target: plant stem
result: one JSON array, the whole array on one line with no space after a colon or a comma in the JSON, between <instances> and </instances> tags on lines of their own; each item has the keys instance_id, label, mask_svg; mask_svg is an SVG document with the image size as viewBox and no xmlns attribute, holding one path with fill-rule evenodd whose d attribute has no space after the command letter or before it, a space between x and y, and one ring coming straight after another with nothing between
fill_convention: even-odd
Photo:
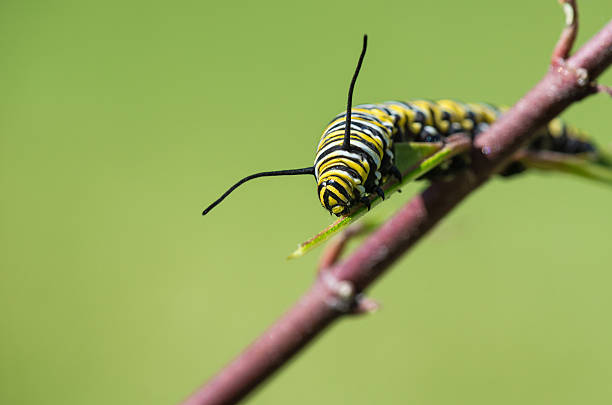
<instances>
[{"instance_id":1,"label":"plant stem","mask_svg":"<svg viewBox=\"0 0 612 405\"><path fill-rule=\"evenodd\" d=\"M435 182L405 205L389 220L369 237L346 259L339 263L326 263L332 266L320 273L310 290L290 310L222 371L185 401L185 405L233 404L239 401L342 315L354 313L360 294L450 211L500 169L530 138L543 125L573 103L596 91L596 86L591 82L612 63L612 21L572 57L553 64L546 76L522 99L485 133L478 137L472 150L473 168L446 182ZM569 35L564 32L555 52L565 56L571 48L575 34Z\"/></svg>"}]
</instances>

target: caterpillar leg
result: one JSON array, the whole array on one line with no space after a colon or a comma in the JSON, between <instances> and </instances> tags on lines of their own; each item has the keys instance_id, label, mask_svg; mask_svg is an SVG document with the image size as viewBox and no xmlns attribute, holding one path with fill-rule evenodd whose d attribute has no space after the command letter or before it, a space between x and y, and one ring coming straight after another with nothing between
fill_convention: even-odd
<instances>
[{"instance_id":1,"label":"caterpillar leg","mask_svg":"<svg viewBox=\"0 0 612 405\"><path fill-rule=\"evenodd\" d=\"M371 207L371 203L368 197L363 196L358 200L367 207L369 212Z\"/></svg>"},{"instance_id":2,"label":"caterpillar leg","mask_svg":"<svg viewBox=\"0 0 612 405\"><path fill-rule=\"evenodd\" d=\"M501 171L498 173L503 177L510 177L523 172L528 169L527 168L523 163L516 161L512 162L511 162Z\"/></svg>"},{"instance_id":3,"label":"caterpillar leg","mask_svg":"<svg viewBox=\"0 0 612 405\"><path fill-rule=\"evenodd\" d=\"M402 178L402 175L398 168L396 166L392 166L389 170L389 173L399 181L397 182L401 182Z\"/></svg>"},{"instance_id":4,"label":"caterpillar leg","mask_svg":"<svg viewBox=\"0 0 612 405\"><path fill-rule=\"evenodd\" d=\"M379 197L381 197L382 200L385 200L385 195L383 189L379 187L378 186L375 190L375 191Z\"/></svg>"}]
</instances>

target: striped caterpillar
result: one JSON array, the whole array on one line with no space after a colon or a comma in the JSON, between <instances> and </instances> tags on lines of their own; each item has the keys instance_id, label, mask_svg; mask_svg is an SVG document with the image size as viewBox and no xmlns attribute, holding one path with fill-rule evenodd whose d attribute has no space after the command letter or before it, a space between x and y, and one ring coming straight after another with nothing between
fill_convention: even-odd
<instances>
[{"instance_id":1,"label":"striped caterpillar","mask_svg":"<svg viewBox=\"0 0 612 405\"><path fill-rule=\"evenodd\" d=\"M394 144L404 142L443 142L448 136L458 133L464 133L473 139L500 117L504 109L484 103L463 103L451 100L428 101L418 100L407 102L390 101L378 104L366 104L352 107L352 95L367 47L367 36L364 36L361 54L349 88L346 112L339 113L327 126L318 145L314 165L306 168L275 171L257 173L243 178L231 187L218 199L203 211L204 216L244 182L259 177L290 175L315 175L318 197L323 207L336 216L347 215L355 205L362 203L369 207L369 195L376 194L384 199L384 193L381 187L391 176L401 179L401 174L395 165ZM546 150L571 155L586 154L597 154L597 149L582 133L555 118L537 135L527 148L535 150ZM507 176L526 170L519 162L511 162L500 174ZM443 172L450 169L438 168ZM452 158L461 160L462 156Z\"/></svg>"}]
</instances>

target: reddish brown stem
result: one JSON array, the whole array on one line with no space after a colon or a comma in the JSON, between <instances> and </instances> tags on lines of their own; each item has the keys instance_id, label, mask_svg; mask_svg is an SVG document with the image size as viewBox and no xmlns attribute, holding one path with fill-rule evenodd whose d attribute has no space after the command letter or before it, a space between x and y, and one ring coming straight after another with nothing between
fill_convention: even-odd
<instances>
[{"instance_id":1,"label":"reddish brown stem","mask_svg":"<svg viewBox=\"0 0 612 405\"><path fill-rule=\"evenodd\" d=\"M355 297L381 275L398 258L439 222L445 215L505 164L536 131L572 103L597 90L580 80L578 76L552 68L545 77L502 118L476 140L472 155L474 166L472 170L456 176L451 181L434 183L421 194L415 197L392 218L375 232L343 262L336 264L320 275L311 288L294 307L230 364L185 402L190 405L231 404L237 402L275 371L342 314L352 313L356 305ZM612 63L612 21L566 62L587 73L592 81Z\"/></svg>"},{"instance_id":2,"label":"reddish brown stem","mask_svg":"<svg viewBox=\"0 0 612 405\"><path fill-rule=\"evenodd\" d=\"M327 303L338 299L320 278L310 290L299 300L295 306L244 351L235 361L230 364L218 375L183 403L186 405L217 404L229 404L237 402L282 365L294 354L309 342L315 336L342 313Z\"/></svg>"},{"instance_id":3,"label":"reddish brown stem","mask_svg":"<svg viewBox=\"0 0 612 405\"><path fill-rule=\"evenodd\" d=\"M598 84L596 86L597 91L601 93L605 93L612 97L612 87L606 85Z\"/></svg>"},{"instance_id":4,"label":"reddish brown stem","mask_svg":"<svg viewBox=\"0 0 612 405\"><path fill-rule=\"evenodd\" d=\"M575 0L559 0L559 2L563 7L566 18L565 24L566 25L554 49L552 57L552 64L562 63L561 62L569 57L569 56L577 35L578 25L578 12L576 2Z\"/></svg>"}]
</instances>

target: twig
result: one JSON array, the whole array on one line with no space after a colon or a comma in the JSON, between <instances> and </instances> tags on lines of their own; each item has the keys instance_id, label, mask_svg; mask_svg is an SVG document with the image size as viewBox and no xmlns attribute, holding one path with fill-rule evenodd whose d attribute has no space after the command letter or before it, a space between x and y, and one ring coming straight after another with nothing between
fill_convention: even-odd
<instances>
[{"instance_id":1,"label":"twig","mask_svg":"<svg viewBox=\"0 0 612 405\"><path fill-rule=\"evenodd\" d=\"M347 243L354 237L360 234L364 231L363 223L355 223L350 226L328 244L323 253L319 262L319 272L326 270L336 263L338 260Z\"/></svg>"},{"instance_id":2,"label":"twig","mask_svg":"<svg viewBox=\"0 0 612 405\"><path fill-rule=\"evenodd\" d=\"M186 405L223 404L236 403L270 375L284 364L290 357L301 349L334 320L342 314L332 303L343 300L334 291L328 288L322 278L318 278L310 290L298 301L296 305L254 342L218 375L183 403Z\"/></svg>"},{"instance_id":3,"label":"twig","mask_svg":"<svg viewBox=\"0 0 612 405\"><path fill-rule=\"evenodd\" d=\"M311 288L294 307L230 364L184 403L190 405L232 404L238 401L285 363L317 335L354 305L357 296L469 194L481 185L510 159L538 128L545 124L572 103L594 92L591 86L587 86L574 75L563 74L552 68L537 85L484 134L478 137L472 155L474 169L457 175L451 181L434 183L421 194L415 197L373 234L345 260L325 271L325 277L318 277ZM586 72L592 81L612 63L612 22L611 22L566 62Z\"/></svg>"},{"instance_id":4,"label":"twig","mask_svg":"<svg viewBox=\"0 0 612 405\"><path fill-rule=\"evenodd\" d=\"M578 14L577 5L575 0L559 0L559 2L562 6L565 14L565 27L553 51L551 63L554 65L565 60L570 56L570 52L576 39L578 27Z\"/></svg>"},{"instance_id":5,"label":"twig","mask_svg":"<svg viewBox=\"0 0 612 405\"><path fill-rule=\"evenodd\" d=\"M596 84L596 88L598 92L603 93L605 93L612 97L612 87L605 85L600 84Z\"/></svg>"}]
</instances>

